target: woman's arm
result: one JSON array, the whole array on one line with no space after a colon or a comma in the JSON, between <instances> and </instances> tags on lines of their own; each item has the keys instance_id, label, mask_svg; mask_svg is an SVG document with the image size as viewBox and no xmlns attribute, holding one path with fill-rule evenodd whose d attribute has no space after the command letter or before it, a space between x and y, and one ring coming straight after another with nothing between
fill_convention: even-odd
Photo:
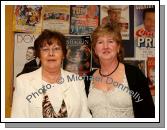
<instances>
[{"instance_id":1,"label":"woman's arm","mask_svg":"<svg viewBox=\"0 0 167 130\"><path fill-rule=\"evenodd\" d=\"M14 118L23 118L27 117L27 113L28 109L27 107L28 107L27 105L28 101L26 99L25 90L26 92L24 85L25 87L25 82L21 80L23 79L21 78L23 76L21 76L17 78L16 79L16 84L13 96L13 101L12 106L11 117Z\"/></svg>"}]
</instances>

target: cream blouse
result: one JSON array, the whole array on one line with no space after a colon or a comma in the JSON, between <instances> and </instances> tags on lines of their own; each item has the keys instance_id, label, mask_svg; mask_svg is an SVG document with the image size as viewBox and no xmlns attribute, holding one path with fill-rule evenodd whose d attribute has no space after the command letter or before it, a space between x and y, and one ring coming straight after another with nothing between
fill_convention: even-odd
<instances>
[{"instance_id":1,"label":"cream blouse","mask_svg":"<svg viewBox=\"0 0 167 130\"><path fill-rule=\"evenodd\" d=\"M99 89L94 86L93 82L91 82L90 87L88 98L88 106L92 113L92 116L96 118L133 118L134 116L133 110L132 103L131 95L128 93L127 89L123 90L121 87L115 87L113 90L105 91ZM123 86L124 86L128 87L128 89L129 89L127 80L126 76L124 73L123 84L122 82Z\"/></svg>"}]
</instances>

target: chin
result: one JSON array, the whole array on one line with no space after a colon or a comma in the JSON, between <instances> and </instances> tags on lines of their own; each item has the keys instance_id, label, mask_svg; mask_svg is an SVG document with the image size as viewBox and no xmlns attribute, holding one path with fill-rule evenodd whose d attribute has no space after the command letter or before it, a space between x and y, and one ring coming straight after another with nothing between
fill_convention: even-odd
<instances>
[{"instance_id":1,"label":"chin","mask_svg":"<svg viewBox=\"0 0 167 130\"><path fill-rule=\"evenodd\" d=\"M60 66L56 65L49 65L47 68L52 70L60 68Z\"/></svg>"},{"instance_id":2,"label":"chin","mask_svg":"<svg viewBox=\"0 0 167 130\"><path fill-rule=\"evenodd\" d=\"M106 57L101 57L102 60L110 60L114 58L113 56L104 56Z\"/></svg>"}]
</instances>

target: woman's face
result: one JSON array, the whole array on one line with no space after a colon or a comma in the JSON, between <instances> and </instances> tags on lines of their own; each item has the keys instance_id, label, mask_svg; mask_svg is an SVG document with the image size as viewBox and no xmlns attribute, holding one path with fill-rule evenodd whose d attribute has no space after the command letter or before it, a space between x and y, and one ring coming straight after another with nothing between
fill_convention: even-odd
<instances>
[{"instance_id":1,"label":"woman's face","mask_svg":"<svg viewBox=\"0 0 167 130\"><path fill-rule=\"evenodd\" d=\"M113 36L111 35L106 35L104 36L100 36L97 40L95 47L95 53L98 57L100 61L110 60L114 60L116 58L117 60L117 54L119 51L120 46L117 44L115 40L113 40Z\"/></svg>"},{"instance_id":2,"label":"woman's face","mask_svg":"<svg viewBox=\"0 0 167 130\"><path fill-rule=\"evenodd\" d=\"M55 42L51 45L50 46L47 44L43 47L41 48L40 53L40 58L42 65L43 69L46 69L52 72L53 71L58 69L61 68L61 64L63 57L64 59L62 48L60 45L58 45L56 40L53 41Z\"/></svg>"}]
</instances>

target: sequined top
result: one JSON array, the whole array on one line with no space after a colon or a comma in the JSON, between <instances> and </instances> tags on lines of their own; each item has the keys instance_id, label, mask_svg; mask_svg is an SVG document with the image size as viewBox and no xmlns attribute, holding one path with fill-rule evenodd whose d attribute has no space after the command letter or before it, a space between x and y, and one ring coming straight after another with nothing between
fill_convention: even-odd
<instances>
[{"instance_id":1,"label":"sequined top","mask_svg":"<svg viewBox=\"0 0 167 130\"><path fill-rule=\"evenodd\" d=\"M131 94L130 96L129 91L128 83L126 77L125 73L124 76L122 86L119 86L119 85L112 90L106 91L101 90L95 87L94 83L92 81L91 83L88 98L88 106L92 113L92 116L98 118L133 118L134 116L132 104Z\"/></svg>"},{"instance_id":2,"label":"sequined top","mask_svg":"<svg viewBox=\"0 0 167 130\"><path fill-rule=\"evenodd\" d=\"M42 110L43 118L61 118L68 117L67 113L67 109L64 99L62 99L62 103L58 112L55 111L53 106L52 105L50 99L49 101L49 97L47 93L48 90L44 89L43 90L43 95ZM43 82L45 85L46 87L46 83L44 80ZM61 98L59 101L60 103ZM53 86L55 85L50 85Z\"/></svg>"}]
</instances>

